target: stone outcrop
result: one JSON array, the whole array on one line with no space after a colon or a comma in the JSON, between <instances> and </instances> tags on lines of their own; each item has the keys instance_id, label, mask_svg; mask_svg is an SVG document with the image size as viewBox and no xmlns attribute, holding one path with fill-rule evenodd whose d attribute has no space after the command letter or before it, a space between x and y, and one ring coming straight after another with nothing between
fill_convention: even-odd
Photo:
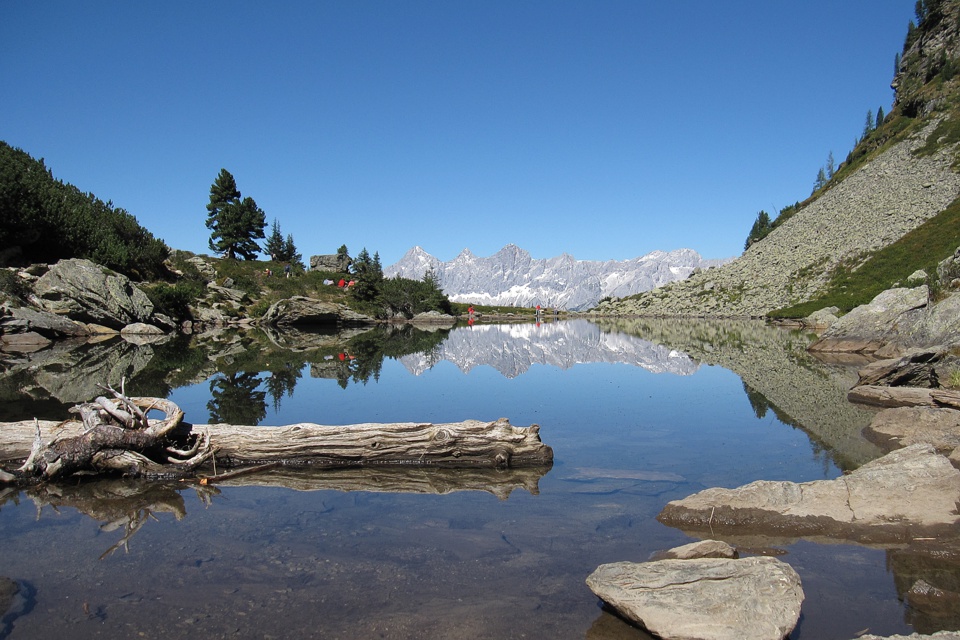
<instances>
[{"instance_id":1,"label":"stone outcrop","mask_svg":"<svg viewBox=\"0 0 960 640\"><path fill-rule=\"evenodd\" d=\"M281 327L290 326L325 325L353 325L372 324L377 321L370 317L353 311L344 305L327 302L303 296L296 296L274 302L261 319L261 323Z\"/></svg>"},{"instance_id":2,"label":"stone outcrop","mask_svg":"<svg viewBox=\"0 0 960 640\"><path fill-rule=\"evenodd\" d=\"M830 269L838 263L887 246L946 208L960 193L960 175L951 170L952 150L929 156L917 157L912 152L934 131L931 126L913 139L896 144L825 192L775 229L762 240L751 245L740 258L728 264L626 300L601 303L595 308L599 313L627 315L760 316L773 310L813 299L825 287Z\"/></svg>"},{"instance_id":3,"label":"stone outcrop","mask_svg":"<svg viewBox=\"0 0 960 640\"><path fill-rule=\"evenodd\" d=\"M663 639L739 640L781 640L791 632L797 624L804 595L798 574L787 564L773 557L751 557L743 559L717 558L668 559L643 563L621 562L601 565L587 579L587 585L600 598L624 617Z\"/></svg>"},{"instance_id":4,"label":"stone outcrop","mask_svg":"<svg viewBox=\"0 0 960 640\"><path fill-rule=\"evenodd\" d=\"M954 531L958 522L957 504L960 500L960 471L928 444L916 444L887 454L838 479L802 483L770 481L759 481L734 489L710 488L681 500L669 502L657 517L661 522L687 530L744 532L777 535L787 532L794 536L822 536L866 542L896 542L924 535L937 535Z\"/></svg>"},{"instance_id":5,"label":"stone outcrop","mask_svg":"<svg viewBox=\"0 0 960 640\"><path fill-rule=\"evenodd\" d=\"M79 322L99 324L119 330L129 324L140 322L145 323L149 322L153 313L153 305L147 296L126 277L83 259L67 259L55 264L33 284L33 293L29 300L39 308L58 315L62 315Z\"/></svg>"},{"instance_id":6,"label":"stone outcrop","mask_svg":"<svg viewBox=\"0 0 960 640\"><path fill-rule=\"evenodd\" d=\"M819 352L848 352L884 355L903 353L913 348L929 345L942 345L951 346L960 344L960 293L955 293L936 303L929 302L926 285L913 289L898 288L882 292L869 303L854 309L831 325L809 349Z\"/></svg>"},{"instance_id":7,"label":"stone outcrop","mask_svg":"<svg viewBox=\"0 0 960 640\"><path fill-rule=\"evenodd\" d=\"M960 411L946 408L930 407L897 407L880 412L864 430L864 436L885 450L889 451L928 442L939 453L949 456L960 447Z\"/></svg>"},{"instance_id":8,"label":"stone outcrop","mask_svg":"<svg viewBox=\"0 0 960 640\"><path fill-rule=\"evenodd\" d=\"M451 315L442 313L435 311L430 311L414 315L409 321L414 324L453 326L456 322L456 318Z\"/></svg>"},{"instance_id":9,"label":"stone outcrop","mask_svg":"<svg viewBox=\"0 0 960 640\"><path fill-rule=\"evenodd\" d=\"M321 255L312 255L309 260L311 270L316 271L329 271L343 273L347 273L352 262L348 255L332 254L325 254Z\"/></svg>"},{"instance_id":10,"label":"stone outcrop","mask_svg":"<svg viewBox=\"0 0 960 640\"><path fill-rule=\"evenodd\" d=\"M85 336L91 333L88 327L84 324L56 314L25 307L18 307L11 309L5 309L6 313L0 316L0 341L5 345L48 344L51 340Z\"/></svg>"}]
</instances>

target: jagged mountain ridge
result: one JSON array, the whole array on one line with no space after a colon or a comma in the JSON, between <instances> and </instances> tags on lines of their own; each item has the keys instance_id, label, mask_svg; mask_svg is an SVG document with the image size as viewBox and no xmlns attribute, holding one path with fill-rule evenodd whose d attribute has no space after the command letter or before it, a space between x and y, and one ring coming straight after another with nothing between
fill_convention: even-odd
<instances>
[{"instance_id":1,"label":"jagged mountain ridge","mask_svg":"<svg viewBox=\"0 0 960 640\"><path fill-rule=\"evenodd\" d=\"M401 356L399 360L408 371L418 376L442 360L450 361L466 374L476 366L491 366L509 379L527 372L534 363L568 370L577 364L594 362L627 364L644 368L652 373L667 373L684 376L694 374L699 368L699 363L682 352L621 332L601 330L597 325L584 319L539 324L529 323L504 325L488 324L456 329L434 351Z\"/></svg>"},{"instance_id":2,"label":"jagged mountain ridge","mask_svg":"<svg viewBox=\"0 0 960 640\"><path fill-rule=\"evenodd\" d=\"M685 279L697 269L704 269L722 264L724 260L705 260L694 250L655 251L631 260L584 261L567 254L545 259L535 259L525 250L513 244L509 244L492 256L480 258L465 248L454 260L442 262L418 246L412 248L396 263L384 269L385 277L399 276L420 280L429 268L434 272L443 291L453 301L466 303L531 307L539 304L544 307L576 311L594 307L603 297L621 297L647 291L673 281Z\"/></svg>"}]
</instances>

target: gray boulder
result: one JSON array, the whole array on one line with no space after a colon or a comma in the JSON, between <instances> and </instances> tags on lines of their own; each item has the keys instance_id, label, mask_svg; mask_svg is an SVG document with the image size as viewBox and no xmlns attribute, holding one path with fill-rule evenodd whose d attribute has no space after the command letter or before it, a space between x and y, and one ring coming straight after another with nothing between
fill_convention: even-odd
<instances>
[{"instance_id":1,"label":"gray boulder","mask_svg":"<svg viewBox=\"0 0 960 640\"><path fill-rule=\"evenodd\" d=\"M809 347L813 351L873 352L889 342L896 340L898 331L904 324L913 325L920 320L928 301L928 290L926 285L914 288L901 288L891 289L880 293L868 304L857 307L833 323L815 343Z\"/></svg>"},{"instance_id":2,"label":"gray boulder","mask_svg":"<svg viewBox=\"0 0 960 640\"><path fill-rule=\"evenodd\" d=\"M346 255L342 256L338 254L324 254L322 255L315 255L311 256L309 261L311 270L329 271L346 273L353 261Z\"/></svg>"},{"instance_id":3,"label":"gray boulder","mask_svg":"<svg viewBox=\"0 0 960 640\"><path fill-rule=\"evenodd\" d=\"M803 320L803 325L816 329L825 329L830 327L838 321L839 308L834 306L821 309L811 314Z\"/></svg>"},{"instance_id":4,"label":"gray boulder","mask_svg":"<svg viewBox=\"0 0 960 640\"><path fill-rule=\"evenodd\" d=\"M725 558L734 559L739 558L739 554L737 550L726 542L714 540L702 540L678 547L656 554L651 560L674 559L679 559L684 560L698 558Z\"/></svg>"},{"instance_id":5,"label":"gray boulder","mask_svg":"<svg viewBox=\"0 0 960 640\"><path fill-rule=\"evenodd\" d=\"M288 326L358 324L368 324L377 322L372 318L355 312L344 305L327 302L303 296L295 296L275 302L260 319L262 323L279 327Z\"/></svg>"},{"instance_id":6,"label":"gray boulder","mask_svg":"<svg viewBox=\"0 0 960 640\"><path fill-rule=\"evenodd\" d=\"M148 297L125 276L113 272L87 260L70 259L60 261L34 283L31 301L38 307L55 314L64 315L79 322L94 323L117 329L132 323L149 321L153 312L153 306Z\"/></svg>"},{"instance_id":7,"label":"gray boulder","mask_svg":"<svg viewBox=\"0 0 960 640\"><path fill-rule=\"evenodd\" d=\"M849 474L836 479L799 483L780 481L757 481L735 489L712 488L667 504L657 517L662 523L689 531L717 531L777 535L788 531L791 536L823 536L867 542L897 542L921 535L937 535L954 531L958 523L957 504L960 500L960 471L930 445L923 443L903 448L866 464Z\"/></svg>"},{"instance_id":8,"label":"gray boulder","mask_svg":"<svg viewBox=\"0 0 960 640\"><path fill-rule=\"evenodd\" d=\"M957 281L960 277L960 248L957 248L953 255L940 262L937 268L937 275L942 287L947 288L955 288L959 283Z\"/></svg>"},{"instance_id":9,"label":"gray boulder","mask_svg":"<svg viewBox=\"0 0 960 640\"><path fill-rule=\"evenodd\" d=\"M441 325L447 325L451 326L456 323L456 318L448 314L444 314L436 311L430 311L417 314L412 317L410 322L416 324Z\"/></svg>"},{"instance_id":10,"label":"gray boulder","mask_svg":"<svg viewBox=\"0 0 960 640\"><path fill-rule=\"evenodd\" d=\"M89 335L89 330L85 325L56 314L37 310L27 307L8 309L9 315L0 316L0 333L4 342L18 340L12 336L29 334L38 335L46 339L56 339Z\"/></svg>"},{"instance_id":11,"label":"gray boulder","mask_svg":"<svg viewBox=\"0 0 960 640\"><path fill-rule=\"evenodd\" d=\"M783 640L797 625L804 596L798 574L788 565L773 557L751 557L744 559L709 558L662 560L644 563L622 562L601 565L587 579L587 585L597 596L625 617L662 639L741 640Z\"/></svg>"},{"instance_id":12,"label":"gray boulder","mask_svg":"<svg viewBox=\"0 0 960 640\"><path fill-rule=\"evenodd\" d=\"M929 443L937 452L948 456L960 446L960 411L948 408L930 407L900 407L880 411L863 431L865 437L887 451L922 443Z\"/></svg>"}]
</instances>

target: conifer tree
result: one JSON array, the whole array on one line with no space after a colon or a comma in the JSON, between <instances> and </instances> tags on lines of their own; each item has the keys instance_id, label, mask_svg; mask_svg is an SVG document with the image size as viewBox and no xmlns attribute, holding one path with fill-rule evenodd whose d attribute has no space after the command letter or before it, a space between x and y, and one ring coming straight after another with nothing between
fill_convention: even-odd
<instances>
[{"instance_id":1,"label":"conifer tree","mask_svg":"<svg viewBox=\"0 0 960 640\"><path fill-rule=\"evenodd\" d=\"M282 255L284 248L284 239L280 229L279 223L275 217L273 223L271 233L267 239L265 246L265 250L273 261L283 261Z\"/></svg>"},{"instance_id":2,"label":"conifer tree","mask_svg":"<svg viewBox=\"0 0 960 640\"><path fill-rule=\"evenodd\" d=\"M304 269L304 265L302 261L302 255L297 251L292 234L288 234L283 244L282 250L283 260L294 266L298 266Z\"/></svg>"},{"instance_id":3,"label":"conifer tree","mask_svg":"<svg viewBox=\"0 0 960 640\"><path fill-rule=\"evenodd\" d=\"M874 129L874 118L872 110L868 110L866 116L862 138L866 138Z\"/></svg>"},{"instance_id":4,"label":"conifer tree","mask_svg":"<svg viewBox=\"0 0 960 640\"><path fill-rule=\"evenodd\" d=\"M821 167L818 172L816 180L814 186L813 191L814 193L823 188L826 184L827 180L824 169L825 168Z\"/></svg>"},{"instance_id":5,"label":"conifer tree","mask_svg":"<svg viewBox=\"0 0 960 640\"><path fill-rule=\"evenodd\" d=\"M248 197L242 199L234 178L226 169L221 169L216 181L211 185L206 225L211 231L209 246L211 250L231 259L242 258L246 260L254 259L260 251L260 247L255 240L264 238L265 215L252 198Z\"/></svg>"}]
</instances>

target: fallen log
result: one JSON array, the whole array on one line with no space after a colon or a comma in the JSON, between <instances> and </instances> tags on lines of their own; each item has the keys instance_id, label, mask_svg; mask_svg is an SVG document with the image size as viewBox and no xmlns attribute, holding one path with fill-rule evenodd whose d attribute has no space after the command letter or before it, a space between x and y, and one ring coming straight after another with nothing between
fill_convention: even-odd
<instances>
[{"instance_id":1,"label":"fallen log","mask_svg":"<svg viewBox=\"0 0 960 640\"><path fill-rule=\"evenodd\" d=\"M217 449L216 464L231 467L282 461L286 465L358 466L363 465L425 465L447 467L487 467L502 468L544 465L553 461L553 450L541 442L539 435L539 426L515 427L505 417L491 422L472 420L455 423L368 423L334 426L305 423L276 427L261 427L226 425L190 425L190 434L208 432Z\"/></svg>"},{"instance_id":2,"label":"fallen log","mask_svg":"<svg viewBox=\"0 0 960 640\"><path fill-rule=\"evenodd\" d=\"M502 418L491 422L472 420L455 423L372 423L332 426L304 423L275 427L236 426L223 424L195 425L181 421L175 428L166 432L163 444L171 450L190 453L177 448L190 443L205 442L210 454L201 464L190 466L189 475L218 470L273 463L289 466L316 466L333 467L385 465L417 465L456 468L508 468L550 465L553 459L552 448L542 443L539 436L539 426L517 427ZM64 441L77 445L88 433L80 422L22 421L0 424L0 464L7 466L30 457L38 438L50 447ZM131 475L154 475L155 469L139 474L130 467L119 465L113 469ZM166 475L188 476L186 469L174 465Z\"/></svg>"}]
</instances>

